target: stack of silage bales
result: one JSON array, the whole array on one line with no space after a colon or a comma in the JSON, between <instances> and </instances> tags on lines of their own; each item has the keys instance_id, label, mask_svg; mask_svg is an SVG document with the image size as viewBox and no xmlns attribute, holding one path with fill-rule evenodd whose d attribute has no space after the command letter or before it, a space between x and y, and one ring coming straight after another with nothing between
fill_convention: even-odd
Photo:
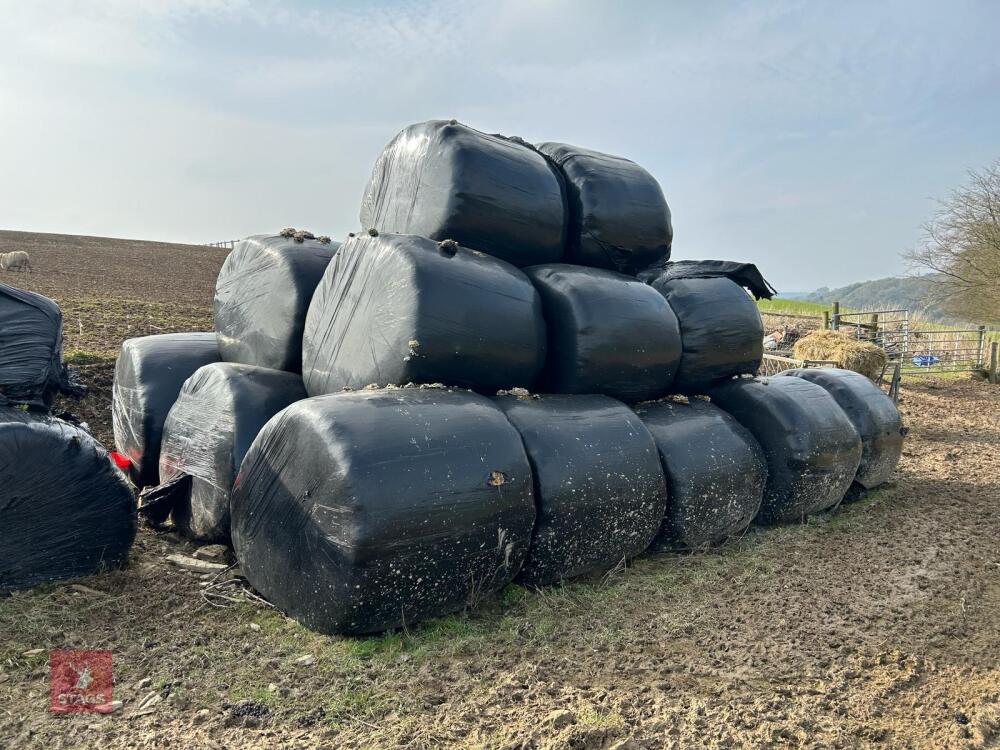
<instances>
[{"instance_id":1,"label":"stack of silage bales","mask_svg":"<svg viewBox=\"0 0 1000 750\"><path fill-rule=\"evenodd\" d=\"M140 511L156 525L171 516L178 530L193 540L224 543L230 536L229 508L232 486L242 459L264 424L281 409L307 396L301 378L301 345L306 313L317 284L340 246L328 238L289 228L275 235L254 235L240 242L228 256L218 276L214 299L214 332L142 338L126 341L118 362L114 392L116 439L121 450L137 464L138 486L145 486Z\"/></svg>"},{"instance_id":2,"label":"stack of silage bales","mask_svg":"<svg viewBox=\"0 0 1000 750\"><path fill-rule=\"evenodd\" d=\"M50 415L50 408L57 393L79 394L62 362L62 314L56 302L38 294L0 284L0 592L29 587L47 581L92 574L124 563L136 531L135 501L124 477L105 449L83 427Z\"/></svg>"},{"instance_id":3,"label":"stack of silage bales","mask_svg":"<svg viewBox=\"0 0 1000 750\"><path fill-rule=\"evenodd\" d=\"M362 200L362 229L338 245L298 231L250 238L235 248L220 273L215 298L215 340L177 360L187 382L164 381L142 460L157 466L161 485L146 492L154 518L170 510L179 529L196 540L230 540L245 576L262 594L309 626L330 633L365 633L401 626L461 608L513 580L535 587L608 570L649 549L695 549L723 541L752 522L794 521L838 503L855 477L883 482L894 455L890 446L872 448L871 471L859 471L863 441L833 395L803 378L754 379L762 354L762 326L753 299L773 292L753 265L720 261L670 261L673 229L669 209L656 179L634 162L563 144L530 145L519 139L481 133L454 121L434 121L405 128L380 155ZM881 414L886 404L865 394L855 406ZM136 378L122 363L122 402Z\"/></svg>"}]
</instances>

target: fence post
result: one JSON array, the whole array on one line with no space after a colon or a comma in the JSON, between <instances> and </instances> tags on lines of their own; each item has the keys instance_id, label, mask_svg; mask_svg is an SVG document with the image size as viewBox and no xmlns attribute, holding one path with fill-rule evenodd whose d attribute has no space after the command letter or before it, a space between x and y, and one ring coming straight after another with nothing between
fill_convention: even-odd
<instances>
[{"instance_id":1,"label":"fence post","mask_svg":"<svg viewBox=\"0 0 1000 750\"><path fill-rule=\"evenodd\" d=\"M983 369L985 362L985 349L986 329L985 325L980 325L978 328L978 333L979 337L977 351L977 361L976 365L977 369Z\"/></svg>"},{"instance_id":2,"label":"fence post","mask_svg":"<svg viewBox=\"0 0 1000 750\"><path fill-rule=\"evenodd\" d=\"M990 358L988 376L989 382L992 384L998 384L998 357L998 349L1000 349L1000 343L993 341L990 346Z\"/></svg>"},{"instance_id":3,"label":"fence post","mask_svg":"<svg viewBox=\"0 0 1000 750\"><path fill-rule=\"evenodd\" d=\"M833 303L832 322L832 330L839 330L840 320L840 305L838 300Z\"/></svg>"},{"instance_id":4,"label":"fence post","mask_svg":"<svg viewBox=\"0 0 1000 750\"><path fill-rule=\"evenodd\" d=\"M830 329L830 312L827 310L823 310L823 329L825 330Z\"/></svg>"}]
</instances>

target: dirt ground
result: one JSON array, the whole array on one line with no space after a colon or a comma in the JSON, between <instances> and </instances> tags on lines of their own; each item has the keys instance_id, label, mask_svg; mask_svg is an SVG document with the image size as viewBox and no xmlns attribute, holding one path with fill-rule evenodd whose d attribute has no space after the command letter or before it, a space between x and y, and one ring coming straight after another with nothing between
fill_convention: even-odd
<instances>
[{"instance_id":1,"label":"dirt ground","mask_svg":"<svg viewBox=\"0 0 1000 750\"><path fill-rule=\"evenodd\" d=\"M319 636L232 589L232 601L204 595L212 582L164 564L165 554L194 548L173 536L141 531L128 569L79 581L49 585L0 601L0 747L101 748L681 748L1000 748L1000 388L964 379L919 380L905 380L901 407L911 431L894 483L831 515L804 524L751 531L717 550L695 555L648 555L604 578L531 592L513 585L473 610L379 637L352 639ZM225 251L138 243L106 251L101 241L70 238L74 250L40 241L28 250L39 257L31 277L0 273L0 280L45 291L70 308L89 298L102 310L100 333L89 314L67 328L67 343L96 389L83 408L97 435L109 436L109 381L116 343L137 331L184 329L179 320L208 326L212 279ZM47 650L56 647L112 649L120 713L55 716L48 714ZM128 257L138 267L106 281L100 272L109 257ZM168 299L179 308L161 318L145 299ZM140 322L118 314L134 299L145 312ZM11 249L11 233L0 233L0 250Z\"/></svg>"}]
</instances>

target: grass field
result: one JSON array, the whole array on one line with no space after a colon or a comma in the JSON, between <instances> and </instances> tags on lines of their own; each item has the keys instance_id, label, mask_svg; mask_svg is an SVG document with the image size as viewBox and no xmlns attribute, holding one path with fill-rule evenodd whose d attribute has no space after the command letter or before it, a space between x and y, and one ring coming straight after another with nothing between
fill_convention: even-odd
<instances>
[{"instance_id":1,"label":"grass field","mask_svg":"<svg viewBox=\"0 0 1000 750\"><path fill-rule=\"evenodd\" d=\"M78 581L52 584L0 600L0 748L58 748L519 748L847 748L986 749L1000 744L1000 521L995 447L1000 443L1000 389L967 380L925 380L906 385L900 407L911 432L894 482L864 499L804 524L750 531L735 541L704 553L647 555L612 573L535 592L513 585L464 612L370 639L317 636L263 603L239 597L210 603L203 594L209 581L166 564L165 555L195 549L174 535L141 530L127 569ZM67 347L93 389L80 410L103 440L110 436L110 382L116 348L127 335L209 328L212 282L226 251L199 247L0 232L0 251L27 246L34 258L35 274L0 274L0 281L39 289L65 307ZM121 712L110 715L49 715L46 650L57 647L112 649Z\"/></svg>"}]
</instances>

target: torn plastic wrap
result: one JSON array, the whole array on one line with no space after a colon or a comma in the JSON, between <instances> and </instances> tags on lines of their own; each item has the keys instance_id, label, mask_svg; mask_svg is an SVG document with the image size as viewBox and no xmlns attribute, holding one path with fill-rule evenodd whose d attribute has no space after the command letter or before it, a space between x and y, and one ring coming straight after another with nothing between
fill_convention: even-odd
<instances>
[{"instance_id":1,"label":"torn plastic wrap","mask_svg":"<svg viewBox=\"0 0 1000 750\"><path fill-rule=\"evenodd\" d=\"M468 392L410 388L337 394L307 399L288 407L265 426L245 458L235 484L232 508L233 544L244 575L267 599L310 628L328 633L359 634L383 631L461 609L508 583L520 568L529 546L535 514L531 471L518 433L490 400Z\"/></svg>"},{"instance_id":2,"label":"torn plastic wrap","mask_svg":"<svg viewBox=\"0 0 1000 750\"><path fill-rule=\"evenodd\" d=\"M185 383L165 422L160 460L160 476L164 485L184 475L191 477L189 485L180 484L171 504L174 523L184 536L205 542L223 542L229 539L230 499L234 479L245 454L261 429L275 414L294 402L307 397L300 377L292 373L233 363L214 363L200 368Z\"/></svg>"},{"instance_id":3,"label":"torn plastic wrap","mask_svg":"<svg viewBox=\"0 0 1000 750\"><path fill-rule=\"evenodd\" d=\"M62 344L63 330L61 309L54 301L44 296L0 283L0 394L12 402L43 406L51 404L57 392L74 390L62 362Z\"/></svg>"},{"instance_id":4,"label":"torn plastic wrap","mask_svg":"<svg viewBox=\"0 0 1000 750\"><path fill-rule=\"evenodd\" d=\"M242 240L226 259L217 279L214 302L214 319L221 356L224 360L297 373L301 373L301 342L306 313L315 289L340 243L310 239L297 240L293 237L258 235Z\"/></svg>"},{"instance_id":5,"label":"torn plastic wrap","mask_svg":"<svg viewBox=\"0 0 1000 750\"><path fill-rule=\"evenodd\" d=\"M563 184L557 168L524 141L483 133L453 121L437 120L411 125L396 136L378 158L364 196L360 216L363 229L375 228L380 232L421 235L436 240L454 239L460 244L521 266L558 261L563 258L566 222Z\"/></svg>"},{"instance_id":6,"label":"torn plastic wrap","mask_svg":"<svg viewBox=\"0 0 1000 750\"><path fill-rule=\"evenodd\" d=\"M565 264L547 264L524 269L541 296L548 336L548 349L543 389L559 393L601 393L627 401L638 401L658 397L669 390L681 359L681 339L676 316L662 296L648 286L632 278L615 272Z\"/></svg>"},{"instance_id":7,"label":"torn plastic wrap","mask_svg":"<svg viewBox=\"0 0 1000 750\"><path fill-rule=\"evenodd\" d=\"M660 185L652 175L639 165L627 159L561 143L547 142L536 147L560 168L566 187L568 219L567 244L567 262L613 270L632 275L653 264L669 259L673 235L670 212Z\"/></svg>"},{"instance_id":8,"label":"torn plastic wrap","mask_svg":"<svg viewBox=\"0 0 1000 750\"><path fill-rule=\"evenodd\" d=\"M113 388L112 413L115 447L131 461L130 477L139 488L158 484L160 447L164 422L184 383L197 369L220 359L215 332L210 332L164 334L128 339L123 342L116 364Z\"/></svg>"},{"instance_id":9,"label":"torn plastic wrap","mask_svg":"<svg viewBox=\"0 0 1000 750\"><path fill-rule=\"evenodd\" d=\"M137 529L135 500L123 474L112 463L106 450L87 432L62 420L15 408L0 408L0 591L28 588L44 582L94 574L124 564Z\"/></svg>"},{"instance_id":10,"label":"torn plastic wrap","mask_svg":"<svg viewBox=\"0 0 1000 750\"><path fill-rule=\"evenodd\" d=\"M900 414L894 403L878 386L865 376L852 371L836 368L804 368L784 371L779 375L801 378L824 388L845 412L859 433L862 441L862 456L855 480L864 489L873 489L889 480L900 458L903 449L904 431Z\"/></svg>"},{"instance_id":11,"label":"torn plastic wrap","mask_svg":"<svg viewBox=\"0 0 1000 750\"><path fill-rule=\"evenodd\" d=\"M638 274L640 279L651 284L658 280L660 284L680 279L695 279L726 278L749 291L757 299L771 299L777 292L763 277L755 264L743 262L711 260L681 260L655 265Z\"/></svg>"},{"instance_id":12,"label":"torn plastic wrap","mask_svg":"<svg viewBox=\"0 0 1000 750\"><path fill-rule=\"evenodd\" d=\"M708 393L714 403L729 413L748 429L763 449L767 461L768 476L763 500L756 521L765 524L802 521L806 516L831 508L841 502L853 480L861 459L861 440L851 421L830 394L821 387L802 379L781 377L766 379L742 378L720 383Z\"/></svg>"},{"instance_id":13,"label":"torn plastic wrap","mask_svg":"<svg viewBox=\"0 0 1000 750\"><path fill-rule=\"evenodd\" d=\"M531 587L549 584L583 574L606 571L644 551L658 532L667 499L663 473L653 438L637 416L620 401L601 395L544 395L535 397L497 396L496 402L521 435L533 471L537 517L528 557L516 580Z\"/></svg>"},{"instance_id":14,"label":"torn plastic wrap","mask_svg":"<svg viewBox=\"0 0 1000 750\"><path fill-rule=\"evenodd\" d=\"M761 504L767 476L767 467L763 451L750 432L723 410L704 400L694 399L687 402L671 399L641 404L634 409L653 436L665 471L669 501L660 531L651 548L658 551L695 549L719 543L745 529L756 515Z\"/></svg>"},{"instance_id":15,"label":"torn plastic wrap","mask_svg":"<svg viewBox=\"0 0 1000 750\"><path fill-rule=\"evenodd\" d=\"M681 393L703 393L714 383L736 375L757 373L763 357L763 326L757 306L743 288L727 278L690 278L670 279L667 275L651 280L650 285L666 299L678 319L683 351L672 389Z\"/></svg>"},{"instance_id":16,"label":"torn plastic wrap","mask_svg":"<svg viewBox=\"0 0 1000 750\"><path fill-rule=\"evenodd\" d=\"M311 396L374 384L443 383L490 393L514 386L530 387L541 371L545 355L545 328L539 296L525 274L507 263L449 242L437 243L422 237L384 234L349 238L331 263L314 296L307 316L303 344L303 378Z\"/></svg>"}]
</instances>

